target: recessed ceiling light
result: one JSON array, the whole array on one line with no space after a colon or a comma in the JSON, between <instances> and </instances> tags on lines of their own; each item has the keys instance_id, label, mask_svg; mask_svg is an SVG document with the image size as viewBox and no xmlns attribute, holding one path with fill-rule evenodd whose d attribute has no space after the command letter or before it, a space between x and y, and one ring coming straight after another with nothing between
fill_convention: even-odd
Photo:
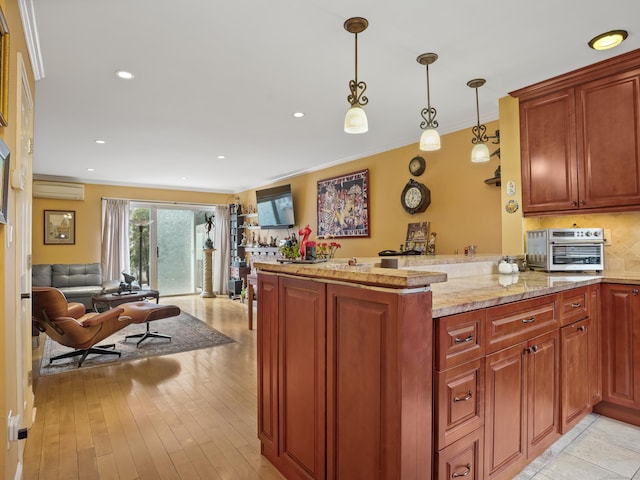
<instances>
[{"instance_id":1,"label":"recessed ceiling light","mask_svg":"<svg viewBox=\"0 0 640 480\"><path fill-rule=\"evenodd\" d=\"M116 76L122 79L132 79L134 78L134 74L130 72L122 70L119 70L115 72L115 74Z\"/></svg>"},{"instance_id":2,"label":"recessed ceiling light","mask_svg":"<svg viewBox=\"0 0 640 480\"><path fill-rule=\"evenodd\" d=\"M106 143L105 140L97 139L96 138L95 143L100 144L104 144Z\"/></svg>"},{"instance_id":3,"label":"recessed ceiling light","mask_svg":"<svg viewBox=\"0 0 640 480\"><path fill-rule=\"evenodd\" d=\"M223 155L219 155L218 154L217 159L225 159L225 156Z\"/></svg>"},{"instance_id":4,"label":"recessed ceiling light","mask_svg":"<svg viewBox=\"0 0 640 480\"><path fill-rule=\"evenodd\" d=\"M295 118L299 118L304 117L305 114L302 112L294 112L293 115Z\"/></svg>"},{"instance_id":5,"label":"recessed ceiling light","mask_svg":"<svg viewBox=\"0 0 640 480\"><path fill-rule=\"evenodd\" d=\"M624 30L614 30L607 32L603 33L595 37L588 42L589 47L596 50L607 50L616 47L626 39L628 35L628 32Z\"/></svg>"},{"instance_id":6,"label":"recessed ceiling light","mask_svg":"<svg viewBox=\"0 0 640 480\"><path fill-rule=\"evenodd\" d=\"M96 170L93 168L87 168L87 171L92 172Z\"/></svg>"},{"instance_id":7,"label":"recessed ceiling light","mask_svg":"<svg viewBox=\"0 0 640 480\"><path fill-rule=\"evenodd\" d=\"M186 177L181 177L181 180L184 181L188 180L188 178Z\"/></svg>"}]
</instances>

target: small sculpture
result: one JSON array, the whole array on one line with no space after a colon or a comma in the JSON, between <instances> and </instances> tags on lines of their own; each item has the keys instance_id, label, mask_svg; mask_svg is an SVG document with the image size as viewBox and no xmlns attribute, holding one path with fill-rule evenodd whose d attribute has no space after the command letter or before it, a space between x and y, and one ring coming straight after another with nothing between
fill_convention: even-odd
<instances>
[{"instance_id":1,"label":"small sculpture","mask_svg":"<svg viewBox=\"0 0 640 480\"><path fill-rule=\"evenodd\" d=\"M435 255L436 245L435 246L436 237L437 233L433 232L430 235L427 248L427 254L430 255Z\"/></svg>"},{"instance_id":2,"label":"small sculpture","mask_svg":"<svg viewBox=\"0 0 640 480\"><path fill-rule=\"evenodd\" d=\"M213 219L214 221L214 214L211 214L211 216L207 216L206 212L205 214L205 219L206 229L207 239L205 240L204 247L206 249L212 249L213 247L213 242L210 236L211 231L214 226Z\"/></svg>"},{"instance_id":3,"label":"small sculpture","mask_svg":"<svg viewBox=\"0 0 640 480\"><path fill-rule=\"evenodd\" d=\"M299 230L299 235L301 238L299 251L301 259L305 257L305 252L307 244L309 240L309 237L311 233L311 230L308 224L307 224L305 228Z\"/></svg>"}]
</instances>

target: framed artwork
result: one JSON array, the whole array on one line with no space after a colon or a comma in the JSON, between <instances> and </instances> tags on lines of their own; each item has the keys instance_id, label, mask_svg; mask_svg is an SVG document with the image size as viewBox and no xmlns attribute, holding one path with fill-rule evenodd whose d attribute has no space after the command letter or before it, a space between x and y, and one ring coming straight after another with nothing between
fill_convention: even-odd
<instances>
[{"instance_id":1,"label":"framed artwork","mask_svg":"<svg viewBox=\"0 0 640 480\"><path fill-rule=\"evenodd\" d=\"M75 216L75 211L63 210L44 210L44 243L54 245L71 245L75 244L75 231L76 227Z\"/></svg>"},{"instance_id":2,"label":"framed artwork","mask_svg":"<svg viewBox=\"0 0 640 480\"><path fill-rule=\"evenodd\" d=\"M370 237L369 222L369 171L367 169L345 175L323 180L317 181L317 215L318 221L317 236L344 237Z\"/></svg>"},{"instance_id":3,"label":"framed artwork","mask_svg":"<svg viewBox=\"0 0 640 480\"><path fill-rule=\"evenodd\" d=\"M0 139L0 193L0 223L5 224L7 223L7 213L8 193L10 169L10 153L8 148L4 142Z\"/></svg>"},{"instance_id":4,"label":"framed artwork","mask_svg":"<svg viewBox=\"0 0 640 480\"><path fill-rule=\"evenodd\" d=\"M405 251L414 250L424 253L427 249L427 243L429 235L429 222L408 223L408 225L405 246Z\"/></svg>"},{"instance_id":5,"label":"framed artwork","mask_svg":"<svg viewBox=\"0 0 640 480\"><path fill-rule=\"evenodd\" d=\"M0 126L8 126L8 95L9 73L9 61L10 57L9 44L9 32L7 23L4 14L0 8Z\"/></svg>"}]
</instances>

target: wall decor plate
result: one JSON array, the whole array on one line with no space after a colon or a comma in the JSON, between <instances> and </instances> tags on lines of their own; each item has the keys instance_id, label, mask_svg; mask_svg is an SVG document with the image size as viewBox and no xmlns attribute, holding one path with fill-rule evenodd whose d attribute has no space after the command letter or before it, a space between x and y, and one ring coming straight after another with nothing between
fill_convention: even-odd
<instances>
[{"instance_id":1,"label":"wall decor plate","mask_svg":"<svg viewBox=\"0 0 640 480\"><path fill-rule=\"evenodd\" d=\"M517 201L515 200L509 200L505 205L505 209L507 213L515 213L519 209L519 205Z\"/></svg>"}]
</instances>

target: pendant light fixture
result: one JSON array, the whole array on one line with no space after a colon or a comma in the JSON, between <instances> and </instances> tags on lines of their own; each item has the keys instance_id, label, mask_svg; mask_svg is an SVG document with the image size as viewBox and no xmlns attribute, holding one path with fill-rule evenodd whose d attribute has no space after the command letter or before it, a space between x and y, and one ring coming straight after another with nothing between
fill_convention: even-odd
<instances>
[{"instance_id":1,"label":"pendant light fixture","mask_svg":"<svg viewBox=\"0 0 640 480\"><path fill-rule=\"evenodd\" d=\"M433 63L437 60L438 55L434 53L425 53L417 57L417 62L426 67L427 95L427 107L421 110L421 115L423 119L419 127L424 130L421 136L420 143L420 150L425 151L435 151L441 148L440 136L437 131L438 123L435 119L437 113L435 108L431 107L430 102L429 67Z\"/></svg>"},{"instance_id":2,"label":"pendant light fixture","mask_svg":"<svg viewBox=\"0 0 640 480\"><path fill-rule=\"evenodd\" d=\"M486 126L480 123L478 93L478 88L482 86L486 83L486 79L474 79L467 82L467 86L475 89L477 118L477 124L472 128L472 132L474 135L472 142L474 146L471 153L471 163L479 163L488 162L490 158L489 150L485 143L488 139L486 132Z\"/></svg>"},{"instance_id":3,"label":"pendant light fixture","mask_svg":"<svg viewBox=\"0 0 640 480\"><path fill-rule=\"evenodd\" d=\"M364 31L368 26L368 22L365 18L359 17L353 17L345 21L344 26L345 30L355 35L355 78L349 82L350 94L347 99L351 105L345 117L344 126L344 132L354 134L364 133L368 131L368 123L366 114L362 107L368 103L368 98L362 94L366 91L366 83L362 81L358 81L358 34Z\"/></svg>"}]
</instances>

